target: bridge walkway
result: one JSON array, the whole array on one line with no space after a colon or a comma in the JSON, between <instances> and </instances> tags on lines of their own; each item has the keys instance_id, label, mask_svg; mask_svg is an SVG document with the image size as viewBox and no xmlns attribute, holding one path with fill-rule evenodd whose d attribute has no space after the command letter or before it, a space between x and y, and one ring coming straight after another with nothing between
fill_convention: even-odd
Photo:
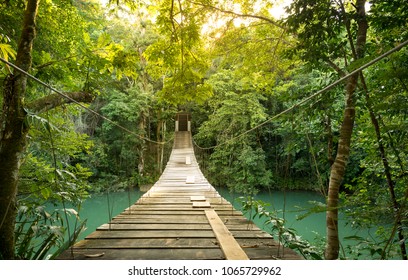
<instances>
[{"instance_id":1,"label":"bridge walkway","mask_svg":"<svg viewBox=\"0 0 408 280\"><path fill-rule=\"evenodd\" d=\"M170 158L162 175L152 188L147 192L133 205L114 218L107 224L102 225L94 232L60 255L58 259L106 259L110 260L123 259L163 260L168 259L186 259L190 260L205 259L302 259L299 255L291 249L283 247L267 233L256 226L253 222L249 221L226 200L222 197L203 175L196 160L192 146L191 133L187 131L178 131L175 136L175 141Z\"/></svg>"}]
</instances>

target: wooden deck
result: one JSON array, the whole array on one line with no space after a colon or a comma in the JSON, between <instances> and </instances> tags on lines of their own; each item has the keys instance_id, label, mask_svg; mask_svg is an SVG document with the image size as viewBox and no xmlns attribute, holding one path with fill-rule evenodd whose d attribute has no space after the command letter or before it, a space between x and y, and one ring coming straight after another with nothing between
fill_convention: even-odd
<instances>
[{"instance_id":1,"label":"wooden deck","mask_svg":"<svg viewBox=\"0 0 408 280\"><path fill-rule=\"evenodd\" d=\"M117 216L108 224L104 224L88 236L60 255L58 259L105 259L109 260L126 259L160 260L169 259L212 259L302 259L299 255L290 249L282 247L267 233L259 229L256 225L249 221L216 191L205 178L199 168L195 158L191 142L191 132L176 132L175 141L170 159L162 175L155 185L133 205Z\"/></svg>"}]
</instances>

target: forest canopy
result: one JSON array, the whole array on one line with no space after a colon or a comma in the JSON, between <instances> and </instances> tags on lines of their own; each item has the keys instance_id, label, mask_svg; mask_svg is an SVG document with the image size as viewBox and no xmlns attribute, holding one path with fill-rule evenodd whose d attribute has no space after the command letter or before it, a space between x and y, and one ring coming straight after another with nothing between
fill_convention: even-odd
<instances>
[{"instance_id":1,"label":"forest canopy","mask_svg":"<svg viewBox=\"0 0 408 280\"><path fill-rule=\"evenodd\" d=\"M239 0L150 1L46 0L0 0L0 76L1 82L0 153L0 257L7 259L51 258L47 250L54 246L62 250L74 242L84 225L80 221L65 239L64 215L73 215L90 193L125 190L154 183L162 171L171 148L175 114L183 110L192 114L192 132L198 158L205 162L205 173L212 185L251 197L261 190L303 190L320 192L327 202L319 211L325 211L327 219L325 243L319 253L321 258L338 259L340 251L338 221L339 211L346 214L357 228L377 227L374 239L360 241L373 259L407 259L408 193L408 105L408 6L402 1L376 0L298 0L289 1ZM46 202L74 205L63 213L46 213L42 206ZM37 225L47 214L50 219L36 232L26 233L27 225L34 220ZM43 238L42 252L26 246L29 239Z\"/></svg>"}]
</instances>

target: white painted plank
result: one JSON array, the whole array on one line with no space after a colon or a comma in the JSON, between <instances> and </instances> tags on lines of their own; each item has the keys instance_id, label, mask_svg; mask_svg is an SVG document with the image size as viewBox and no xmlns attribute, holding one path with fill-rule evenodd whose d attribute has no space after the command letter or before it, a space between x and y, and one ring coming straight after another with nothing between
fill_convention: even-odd
<instances>
[{"instance_id":1,"label":"white painted plank","mask_svg":"<svg viewBox=\"0 0 408 280\"><path fill-rule=\"evenodd\" d=\"M206 201L206 197L204 196L191 196L190 199L192 201Z\"/></svg>"},{"instance_id":2,"label":"white painted plank","mask_svg":"<svg viewBox=\"0 0 408 280\"><path fill-rule=\"evenodd\" d=\"M191 176L187 176L186 181L187 184L194 184L195 182L195 176L193 175Z\"/></svg>"},{"instance_id":3,"label":"white painted plank","mask_svg":"<svg viewBox=\"0 0 408 280\"><path fill-rule=\"evenodd\" d=\"M210 208L211 206L209 202L205 201L206 202L193 202L193 208Z\"/></svg>"}]
</instances>

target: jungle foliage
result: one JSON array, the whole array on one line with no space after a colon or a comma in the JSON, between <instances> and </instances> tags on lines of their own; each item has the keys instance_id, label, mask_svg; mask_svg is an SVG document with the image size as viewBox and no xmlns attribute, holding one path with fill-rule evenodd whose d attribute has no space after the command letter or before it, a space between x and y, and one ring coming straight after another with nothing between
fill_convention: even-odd
<instances>
[{"instance_id":1,"label":"jungle foliage","mask_svg":"<svg viewBox=\"0 0 408 280\"><path fill-rule=\"evenodd\" d=\"M75 215L89 193L137 188L155 181L162 170L171 147L175 112L190 111L193 117L193 134L197 154L213 186L227 186L231 191L250 197L262 190L316 190L328 198L327 215L336 222L338 211L346 213L356 228L377 228L375 238L369 240L354 236L360 246L350 250L349 258L359 258L358 249L369 251L370 257L380 259L407 258L405 249L408 224L408 136L408 48L403 48L337 86L298 106L301 101L378 56L408 39L408 8L404 1L365 0L292 0L282 18L274 18L272 9L282 1L227 0L223 1L153 1L148 5L133 1L115 1L104 6L97 0L0 1L0 57L6 61L19 61L19 43L26 31L23 27L24 13L30 4L38 7L30 64L26 68L33 76L49 85L45 86L29 78L21 100L26 143L21 150L17 172L16 204L1 199L1 216L14 206L14 217L9 224L15 228L9 241L15 252L1 247L2 258L52 258L51 247L63 249L73 242L84 225L79 219L76 227L67 231L65 215ZM268 218L268 225L290 246L298 247L308 258L339 258L339 246L335 231L327 237L326 253L296 239L296 233L289 229L259 202L244 198L243 205L248 209L257 209L257 214ZM9 82L19 76L16 70L2 62L0 68L2 96L1 140L7 140L6 125L9 119ZM71 96L81 96L86 105L80 106L63 102L51 103L54 88ZM45 203L68 204L77 210L67 208L49 213L42 207ZM4 221L11 218L5 214L0 219L0 230ZM4 155L0 164L5 165L7 159Z\"/></svg>"}]
</instances>

